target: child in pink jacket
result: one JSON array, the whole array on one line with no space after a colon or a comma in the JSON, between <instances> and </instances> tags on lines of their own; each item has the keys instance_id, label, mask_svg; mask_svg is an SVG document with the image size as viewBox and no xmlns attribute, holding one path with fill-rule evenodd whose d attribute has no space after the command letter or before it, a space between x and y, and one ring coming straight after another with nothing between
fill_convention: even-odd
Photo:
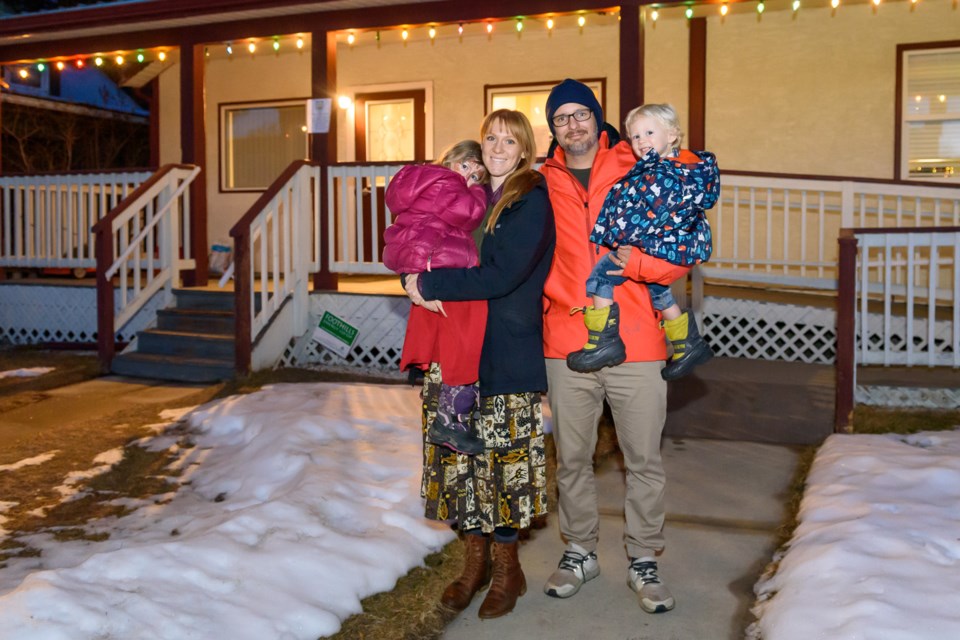
<instances>
[{"instance_id":1,"label":"child in pink jacket","mask_svg":"<svg viewBox=\"0 0 960 640\"><path fill-rule=\"evenodd\" d=\"M482 164L480 144L467 139L446 150L434 164L405 166L388 184L385 201L394 217L394 223L384 231L383 263L398 274L418 273L440 267L474 267L479 261L477 247L472 235L484 218L488 204L486 192L482 185L486 173ZM486 301L444 302L445 317L415 305L411 307L401 358L401 369L416 368L426 370L432 362L439 362L443 378L436 421L427 427L426 440L433 444L442 445L464 454L472 455L483 452L483 443L473 426L473 413L478 404L478 370L487 312Z\"/></svg>"}]
</instances>

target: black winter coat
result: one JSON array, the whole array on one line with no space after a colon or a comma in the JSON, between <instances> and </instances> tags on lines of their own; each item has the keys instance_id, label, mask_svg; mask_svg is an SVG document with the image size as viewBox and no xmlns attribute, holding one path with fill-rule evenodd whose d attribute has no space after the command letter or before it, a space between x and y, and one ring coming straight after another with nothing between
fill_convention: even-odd
<instances>
[{"instance_id":1,"label":"black winter coat","mask_svg":"<svg viewBox=\"0 0 960 640\"><path fill-rule=\"evenodd\" d=\"M480 299L488 299L488 315L479 368L480 396L546 391L547 383L543 351L543 286L553 258L556 237L553 214L545 182L541 179L538 185L501 213L493 234L487 233L483 237L479 267L456 269L439 269L420 274L420 288L426 300L456 301Z\"/></svg>"}]
</instances>

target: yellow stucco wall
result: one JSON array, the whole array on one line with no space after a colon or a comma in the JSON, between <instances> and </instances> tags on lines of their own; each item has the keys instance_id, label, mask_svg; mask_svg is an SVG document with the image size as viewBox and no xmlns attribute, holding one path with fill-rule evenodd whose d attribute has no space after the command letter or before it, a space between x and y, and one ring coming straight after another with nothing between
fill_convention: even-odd
<instances>
[{"instance_id":1,"label":"yellow stucco wall","mask_svg":"<svg viewBox=\"0 0 960 640\"><path fill-rule=\"evenodd\" d=\"M650 103L671 103L676 109L680 117L682 130L686 131L688 127L689 75L689 27L686 19L660 19L656 21L651 20L648 14L644 20L644 54L645 58L644 83L644 101Z\"/></svg>"},{"instance_id":2,"label":"yellow stucco wall","mask_svg":"<svg viewBox=\"0 0 960 640\"><path fill-rule=\"evenodd\" d=\"M180 162L182 158L180 140L181 129L180 122L180 63L172 63L158 75L159 91L159 127L160 131L159 148L159 159L161 165Z\"/></svg>"},{"instance_id":3,"label":"yellow stucco wall","mask_svg":"<svg viewBox=\"0 0 960 640\"><path fill-rule=\"evenodd\" d=\"M871 4L842 5L838 10L805 7L795 14L788 10L767 10L759 20L756 13L732 14L722 21L715 15L708 19L706 114L706 144L717 155L722 167L745 170L836 175L890 179L894 177L896 45L960 39L960 12L950 0L933 0L920 3L912 9L910 2L885 2L876 10ZM785 7L788 2L776 0L776 6Z\"/></svg>"},{"instance_id":4,"label":"yellow stucco wall","mask_svg":"<svg viewBox=\"0 0 960 640\"><path fill-rule=\"evenodd\" d=\"M229 240L229 230L256 200L260 193L221 193L219 189L219 106L225 103L268 101L272 100L307 99L310 94L310 56L307 50L277 54L265 51L253 56L237 47L238 51L230 58L213 54L207 63L205 90L205 124L207 131L205 180L207 185L209 218L208 237L211 244Z\"/></svg>"},{"instance_id":5,"label":"yellow stucco wall","mask_svg":"<svg viewBox=\"0 0 960 640\"><path fill-rule=\"evenodd\" d=\"M368 34L351 47L344 43L338 44L337 57L338 86L362 90L367 86L432 80L434 150L427 149L428 158L459 139L479 136L479 126L484 114L484 84L532 83L559 80L565 77L606 78L606 119L611 122L619 121L618 97L619 93L619 41L616 17L592 15L582 31L569 19L567 25L550 33L541 25L531 21L519 37L511 22L498 23L496 31L489 38L478 24L469 25L462 38L455 37L456 26L447 26L432 44L420 29L405 45L395 31L383 33L378 47ZM353 135L341 126L338 142L340 150L348 147L347 135ZM341 125L347 122L341 113Z\"/></svg>"}]
</instances>

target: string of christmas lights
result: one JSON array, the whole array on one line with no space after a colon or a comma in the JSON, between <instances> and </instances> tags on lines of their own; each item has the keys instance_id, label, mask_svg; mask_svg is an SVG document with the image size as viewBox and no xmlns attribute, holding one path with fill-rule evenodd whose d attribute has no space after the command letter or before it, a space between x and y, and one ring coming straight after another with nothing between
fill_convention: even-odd
<instances>
[{"instance_id":1,"label":"string of christmas lights","mask_svg":"<svg viewBox=\"0 0 960 640\"><path fill-rule=\"evenodd\" d=\"M563 16L576 15L579 28L583 29L587 22L587 12L578 12L571 14L549 14L545 16L517 16L500 19L490 19L452 23L429 23L422 25L402 25L392 29L366 30L348 30L346 38L348 45L353 46L361 35L372 34L379 43L381 39L381 32L399 32L401 41L406 42L414 29L425 28L431 41L437 39L440 27L457 25L457 35L462 38L465 31L465 26L479 25L488 36L492 35L497 24L511 24L519 35L529 23L541 22L547 31L552 31L556 25L556 19ZM44 73L52 65L62 71L69 64L81 69L91 62L99 67L109 63L122 66L135 59L140 63L158 61L163 62L168 58L171 47L130 51L118 51L111 53L78 54L31 61L20 61L19 75L25 79L33 71ZM289 36L275 36L264 38L244 38L225 42L221 45L209 44L205 50L206 57L210 56L212 50L220 46L227 56L233 56L242 49L253 55L265 47L269 47L277 54L291 42L295 50L303 50L305 46L305 37L302 33ZM603 16L608 12L595 12Z\"/></svg>"},{"instance_id":2,"label":"string of christmas lights","mask_svg":"<svg viewBox=\"0 0 960 640\"><path fill-rule=\"evenodd\" d=\"M652 21L656 22L660 17L663 10L683 10L685 16L688 20L697 17L706 17L714 12L718 12L721 17L726 17L729 12L731 2L735 3L739 0L728 0L719 4L719 8L715 8L717 3L698 4L694 2L683 3L679 5L651 4L648 15ZM756 14L762 15L766 9L764 0L743 0L742 4L754 3ZM790 7L793 13L798 13L802 5L801 0L792 0ZM835 12L841 5L841 0L830 0L831 9ZM884 0L869 0L875 9L880 7ZM921 0L909 0L912 5L917 5Z\"/></svg>"},{"instance_id":3,"label":"string of christmas lights","mask_svg":"<svg viewBox=\"0 0 960 640\"><path fill-rule=\"evenodd\" d=\"M28 78L32 71L42 73L53 67L62 72L68 66L73 66L79 69L84 68L88 63L98 67L112 64L121 67L133 60L141 64L154 61L165 62L169 56L169 48L148 50L140 49L133 51L119 51L108 54L100 53L82 55L64 56L51 59L41 59L29 62L21 62L17 71L17 75L24 79ZM13 63L13 67L19 66Z\"/></svg>"},{"instance_id":4,"label":"string of christmas lights","mask_svg":"<svg viewBox=\"0 0 960 640\"><path fill-rule=\"evenodd\" d=\"M510 25L517 35L537 26L552 32L556 26L559 18L576 18L576 23L581 31L587 26L590 13L601 16L616 14L616 12L601 11L595 12L579 11L573 13L532 16L519 16L452 23L433 22L420 25L400 25L390 29L346 30L346 43L351 47L356 44L361 36L372 35L377 43L381 43L381 32L398 32L401 42L406 43L415 29L426 29L429 40L433 42L438 36L440 28L456 25L457 36L462 39L466 26L478 26L491 38L498 26ZM79 68L91 63L98 67L108 64L123 66L134 59L141 64L157 61L162 62L167 60L173 47L107 53L81 54L29 61L21 61L18 73L22 78L27 78L33 70L42 74L52 66L62 71L69 64ZM266 46L278 55L282 49L292 45L295 50L303 50L305 46L305 35L301 34L260 38L245 38L225 42L219 45L211 44L206 47L205 55L209 57L212 50L221 47L228 57L235 55L240 49L254 55ZM647 10L647 16L655 23L664 11L683 11L686 18L705 17L716 12L723 18L729 14L731 4L754 4L758 16L765 12L764 0L728 0L721 3L651 4ZM802 0L792 0L791 10L795 13L801 10ZM841 0L830 0L831 11L836 12L841 5ZM876 11L884 0L870 0ZM909 0L913 6L922 0Z\"/></svg>"}]
</instances>

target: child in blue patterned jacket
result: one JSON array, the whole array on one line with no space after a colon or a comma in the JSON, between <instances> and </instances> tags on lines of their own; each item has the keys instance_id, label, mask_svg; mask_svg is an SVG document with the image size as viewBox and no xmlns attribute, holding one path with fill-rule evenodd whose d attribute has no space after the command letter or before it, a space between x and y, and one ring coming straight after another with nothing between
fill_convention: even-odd
<instances>
[{"instance_id":1,"label":"child in blue patterned jacket","mask_svg":"<svg viewBox=\"0 0 960 640\"><path fill-rule=\"evenodd\" d=\"M683 137L675 109L670 104L647 104L631 110L625 121L629 142L638 160L633 169L609 191L589 240L613 250L599 260L587 281L587 293L594 303L583 311L589 337L585 348L567 355L568 366L575 371L590 372L625 361L625 347L619 335L619 308L613 300L613 287L627 281L622 275L625 259L616 249L631 246L676 265L691 266L708 260L712 251L712 236L704 210L713 207L719 196L719 173L715 156L707 151L692 152L678 148ZM693 313L680 310L667 285L646 282L655 309L662 312L665 332L675 351L661 375L666 380L678 379L712 357L712 350L700 336Z\"/></svg>"}]
</instances>

